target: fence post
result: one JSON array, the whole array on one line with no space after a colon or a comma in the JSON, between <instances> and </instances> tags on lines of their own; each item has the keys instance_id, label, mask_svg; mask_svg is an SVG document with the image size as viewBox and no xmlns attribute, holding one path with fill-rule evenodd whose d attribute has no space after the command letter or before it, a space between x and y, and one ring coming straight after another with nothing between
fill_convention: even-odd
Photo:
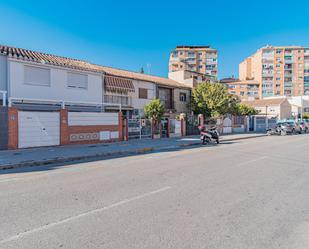
<instances>
[{"instance_id":1,"label":"fence post","mask_svg":"<svg viewBox=\"0 0 309 249\"><path fill-rule=\"evenodd\" d=\"M163 129L162 125L162 121L160 121L160 138L162 138L162 127Z\"/></svg>"},{"instance_id":2,"label":"fence post","mask_svg":"<svg viewBox=\"0 0 309 249\"><path fill-rule=\"evenodd\" d=\"M199 114L198 117L198 124L199 126L204 125L204 118L203 114Z\"/></svg>"},{"instance_id":3,"label":"fence post","mask_svg":"<svg viewBox=\"0 0 309 249\"><path fill-rule=\"evenodd\" d=\"M154 123L152 118L151 120L151 127L152 139L154 139Z\"/></svg>"},{"instance_id":4,"label":"fence post","mask_svg":"<svg viewBox=\"0 0 309 249\"><path fill-rule=\"evenodd\" d=\"M129 135L128 122L128 118L126 118L126 141L130 140L129 139Z\"/></svg>"},{"instance_id":5,"label":"fence post","mask_svg":"<svg viewBox=\"0 0 309 249\"><path fill-rule=\"evenodd\" d=\"M170 120L168 117L167 122L167 138L170 138Z\"/></svg>"},{"instance_id":6,"label":"fence post","mask_svg":"<svg viewBox=\"0 0 309 249\"><path fill-rule=\"evenodd\" d=\"M123 131L124 133L123 129L123 125L122 112L119 111L118 114L118 125L119 137L119 141L123 141Z\"/></svg>"}]
</instances>

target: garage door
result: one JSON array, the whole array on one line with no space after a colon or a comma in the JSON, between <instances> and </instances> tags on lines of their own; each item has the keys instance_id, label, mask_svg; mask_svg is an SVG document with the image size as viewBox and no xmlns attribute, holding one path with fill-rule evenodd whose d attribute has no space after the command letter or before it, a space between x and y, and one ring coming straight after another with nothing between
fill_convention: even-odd
<instances>
[{"instance_id":1,"label":"garage door","mask_svg":"<svg viewBox=\"0 0 309 249\"><path fill-rule=\"evenodd\" d=\"M18 138L19 148L35 147L46 146L52 146L60 144L60 128L59 113L55 112L26 112L20 111L18 114Z\"/></svg>"}]
</instances>

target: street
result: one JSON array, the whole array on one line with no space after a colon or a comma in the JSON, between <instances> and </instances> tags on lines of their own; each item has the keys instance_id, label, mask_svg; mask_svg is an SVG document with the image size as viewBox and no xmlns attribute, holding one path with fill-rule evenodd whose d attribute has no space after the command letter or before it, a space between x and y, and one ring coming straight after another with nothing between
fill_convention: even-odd
<instances>
[{"instance_id":1,"label":"street","mask_svg":"<svg viewBox=\"0 0 309 249\"><path fill-rule=\"evenodd\" d=\"M175 151L151 153L135 156L116 158L56 167L47 166L0 171L0 249L46 249L57 248L80 249L93 248L123 249L140 248L151 249L230 248L239 249L268 248L302 249L309 248L309 160L309 135L297 135L293 136L275 136L228 142L218 145L190 147Z\"/></svg>"}]
</instances>

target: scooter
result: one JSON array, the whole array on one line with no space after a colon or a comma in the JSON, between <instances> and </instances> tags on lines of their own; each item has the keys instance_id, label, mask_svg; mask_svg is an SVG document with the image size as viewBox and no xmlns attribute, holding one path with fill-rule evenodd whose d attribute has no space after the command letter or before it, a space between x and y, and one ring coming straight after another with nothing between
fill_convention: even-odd
<instances>
[{"instance_id":1,"label":"scooter","mask_svg":"<svg viewBox=\"0 0 309 249\"><path fill-rule=\"evenodd\" d=\"M219 143L219 133L216 127L210 128L209 130L205 130L205 128L203 127L199 129L201 130L201 136L200 138L203 144L207 144L211 143L211 141L215 140L218 145Z\"/></svg>"}]
</instances>

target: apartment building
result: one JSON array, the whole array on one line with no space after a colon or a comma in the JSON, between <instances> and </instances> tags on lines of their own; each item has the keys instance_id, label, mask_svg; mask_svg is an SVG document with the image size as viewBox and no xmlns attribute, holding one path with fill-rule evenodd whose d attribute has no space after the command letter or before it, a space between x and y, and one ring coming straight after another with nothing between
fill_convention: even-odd
<instances>
[{"instance_id":1,"label":"apartment building","mask_svg":"<svg viewBox=\"0 0 309 249\"><path fill-rule=\"evenodd\" d=\"M231 80L233 79L227 80L224 79L219 82L226 85L229 93L232 94L237 95L240 99L242 101L250 101L254 100L259 99L259 84L257 81L253 80L247 80L241 81L238 79Z\"/></svg>"},{"instance_id":2,"label":"apartment building","mask_svg":"<svg viewBox=\"0 0 309 249\"><path fill-rule=\"evenodd\" d=\"M169 66L169 72L182 71L182 70L195 72L200 73L205 75L209 75L217 78L218 72L218 54L216 49L211 48L208 46L178 46L170 53Z\"/></svg>"},{"instance_id":3,"label":"apartment building","mask_svg":"<svg viewBox=\"0 0 309 249\"><path fill-rule=\"evenodd\" d=\"M252 80L256 81L260 84L259 91L259 97L261 98L277 96L296 96L309 95L309 48L297 46L265 46L257 51L257 52L240 63L239 68L239 77L241 81Z\"/></svg>"}]
</instances>

